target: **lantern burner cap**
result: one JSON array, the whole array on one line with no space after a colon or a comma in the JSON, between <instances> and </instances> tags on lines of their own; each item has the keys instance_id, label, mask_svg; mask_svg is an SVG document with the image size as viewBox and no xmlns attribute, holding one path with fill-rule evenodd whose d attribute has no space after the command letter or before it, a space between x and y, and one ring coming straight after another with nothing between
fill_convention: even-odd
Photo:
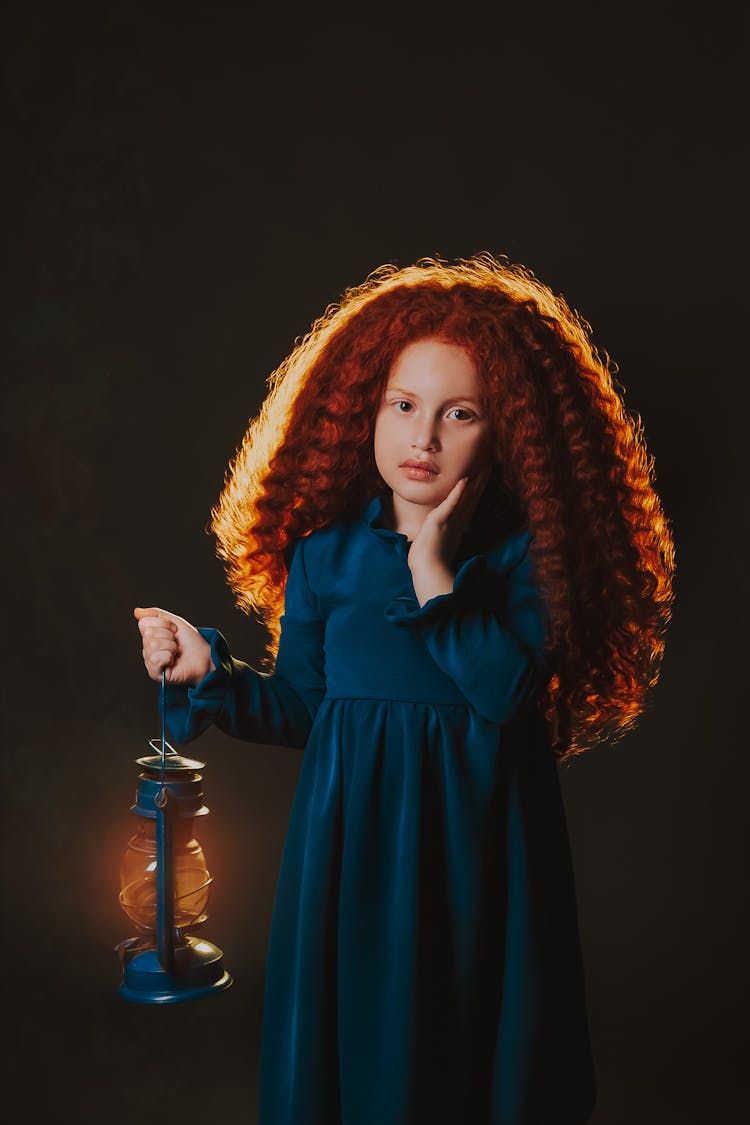
<instances>
[{"instance_id":1,"label":"lantern burner cap","mask_svg":"<svg viewBox=\"0 0 750 1125\"><path fill-rule=\"evenodd\" d=\"M168 771L195 772L205 768L205 762L185 757L179 754L169 743L165 743L164 768ZM135 759L138 765L149 770L161 770L162 764L161 743L160 739L151 739L148 744L155 754Z\"/></svg>"},{"instance_id":2,"label":"lantern burner cap","mask_svg":"<svg viewBox=\"0 0 750 1125\"><path fill-rule=\"evenodd\" d=\"M188 772L195 772L205 767L205 763L177 755L165 757L165 770L168 772L175 771ZM148 756L140 758L136 760L137 764L145 769L152 771L160 771L162 762L161 755L157 756Z\"/></svg>"}]
</instances>

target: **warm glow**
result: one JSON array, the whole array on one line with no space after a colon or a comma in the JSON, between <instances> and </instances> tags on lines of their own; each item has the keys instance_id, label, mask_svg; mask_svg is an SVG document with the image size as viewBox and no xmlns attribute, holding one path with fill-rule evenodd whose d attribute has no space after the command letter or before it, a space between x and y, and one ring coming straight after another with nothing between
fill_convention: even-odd
<instances>
[{"instance_id":1,"label":"warm glow","mask_svg":"<svg viewBox=\"0 0 750 1125\"><path fill-rule=\"evenodd\" d=\"M155 931L157 922L156 833L156 820L139 817L137 833L130 840L121 864L121 884L120 903L133 922L142 930ZM195 924L205 915L211 880L202 849L192 833L192 820L178 820L175 824L174 859L175 895L174 925L184 930Z\"/></svg>"}]
</instances>

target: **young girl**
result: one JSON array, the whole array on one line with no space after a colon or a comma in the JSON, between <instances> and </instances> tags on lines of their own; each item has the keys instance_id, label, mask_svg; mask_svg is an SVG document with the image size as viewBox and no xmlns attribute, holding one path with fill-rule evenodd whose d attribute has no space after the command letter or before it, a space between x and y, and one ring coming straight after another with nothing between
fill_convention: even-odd
<instances>
[{"instance_id":1,"label":"young girl","mask_svg":"<svg viewBox=\"0 0 750 1125\"><path fill-rule=\"evenodd\" d=\"M305 747L277 888L267 969L260 1088L260 1125L584 1125L595 1101L572 868L556 764L632 728L657 680L672 603L673 543L658 497L640 423L626 412L607 361L592 346L588 325L528 271L483 253L454 263L425 258L409 268L381 267L317 320L272 377L270 392L232 464L211 524L240 605L261 615L271 633L272 672L256 671L231 656L225 638L159 608L136 608L147 671L156 680L166 667L169 730L180 745L214 724L238 739Z\"/></svg>"}]
</instances>

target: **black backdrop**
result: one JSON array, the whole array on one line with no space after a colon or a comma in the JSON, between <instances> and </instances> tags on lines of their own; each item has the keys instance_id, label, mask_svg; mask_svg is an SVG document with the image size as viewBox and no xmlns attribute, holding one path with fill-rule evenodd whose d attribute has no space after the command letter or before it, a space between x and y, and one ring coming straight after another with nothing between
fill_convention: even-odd
<instances>
[{"instance_id":1,"label":"black backdrop","mask_svg":"<svg viewBox=\"0 0 750 1125\"><path fill-rule=\"evenodd\" d=\"M157 1117L167 1125L202 1116L223 1125L254 1121L264 960L276 874L299 763L298 752L239 744L213 731L200 744L209 807L200 832L215 878L206 935L221 946L236 983L228 991L194 1005L145 1008L121 1001L115 946L131 929L117 902L119 859L131 830L136 758L158 730L158 695L142 669L132 606L157 603L223 630L239 655L259 661L265 640L258 625L235 610L205 526L228 460L263 398L265 378L326 305L380 264L488 250L525 263L592 322L596 342L617 360L629 407L641 413L678 547L677 605L655 704L626 741L583 757L561 773L574 855L600 1100L591 1125L744 1121L746 748L738 721L744 683L741 447L746 406L736 325L740 313L739 101L740 31L719 5L699 21L678 5L537 7L464 3L459 14L430 5L389 4L314 8L118 3L18 4L5 26L7 272L2 414L4 469L3 880L4 1085L22 1100L13 1120L64 1125L112 1125Z\"/></svg>"}]
</instances>

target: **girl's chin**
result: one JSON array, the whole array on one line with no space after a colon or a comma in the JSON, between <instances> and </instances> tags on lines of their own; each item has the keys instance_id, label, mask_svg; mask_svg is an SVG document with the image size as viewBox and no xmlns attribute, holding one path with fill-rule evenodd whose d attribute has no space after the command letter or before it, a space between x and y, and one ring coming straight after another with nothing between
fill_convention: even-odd
<instances>
[{"instance_id":1,"label":"girl's chin","mask_svg":"<svg viewBox=\"0 0 750 1125\"><path fill-rule=\"evenodd\" d=\"M407 503L422 506L426 505L432 508L437 507L448 496L451 489L446 487L443 482L431 481L413 481L392 490L393 496Z\"/></svg>"}]
</instances>

